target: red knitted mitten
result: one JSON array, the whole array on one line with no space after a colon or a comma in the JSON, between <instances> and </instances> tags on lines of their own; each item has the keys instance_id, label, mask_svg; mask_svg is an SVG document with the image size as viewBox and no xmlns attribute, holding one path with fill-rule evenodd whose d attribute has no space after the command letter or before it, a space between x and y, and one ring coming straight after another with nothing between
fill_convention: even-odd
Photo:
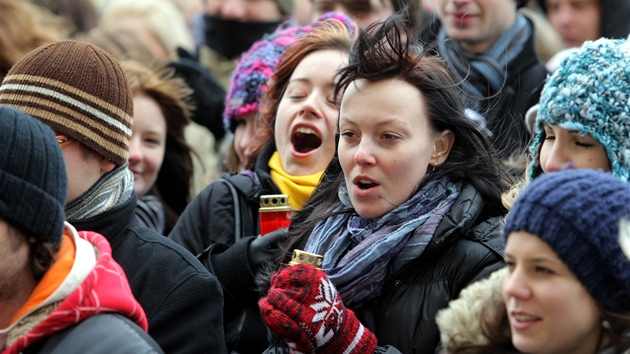
<instances>
[{"instance_id":1,"label":"red knitted mitten","mask_svg":"<svg viewBox=\"0 0 630 354\"><path fill-rule=\"evenodd\" d=\"M284 338L291 348L303 353L354 353L372 353L377 345L377 339L371 332L360 323L353 312L344 306L336 289L324 272L310 265L298 264L283 269L271 276L271 287L266 297L259 300L259 306L265 323L272 332Z\"/></svg>"}]
</instances>

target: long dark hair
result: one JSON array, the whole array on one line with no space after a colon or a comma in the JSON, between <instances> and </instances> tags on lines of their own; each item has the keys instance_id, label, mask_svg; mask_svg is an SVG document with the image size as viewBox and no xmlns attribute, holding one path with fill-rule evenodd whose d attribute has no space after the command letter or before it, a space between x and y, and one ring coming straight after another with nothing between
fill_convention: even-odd
<instances>
[{"instance_id":1,"label":"long dark hair","mask_svg":"<svg viewBox=\"0 0 630 354\"><path fill-rule=\"evenodd\" d=\"M456 138L446 161L426 176L420 185L420 189L432 180L447 176L453 181L464 181L473 185L482 196L485 203L484 216L504 215L505 211L500 199L501 193L509 187L509 181L492 144L472 120L467 117L459 97L460 90L443 61L418 45L411 44L412 35L406 28L404 18L400 15L394 15L384 22L375 24L360 34L352 49L348 66L340 70L340 78L335 91L335 97L341 97L349 85L356 80L365 79L371 82L393 79L404 81L416 87L424 97L430 125L437 133L448 129L452 131ZM330 210L340 202L337 197L338 189L344 177L336 152L335 156L327 168L317 189L305 207L294 216L290 231L292 243L288 248L301 248L317 222L331 215ZM339 142L339 132L335 139Z\"/></svg>"}]
</instances>

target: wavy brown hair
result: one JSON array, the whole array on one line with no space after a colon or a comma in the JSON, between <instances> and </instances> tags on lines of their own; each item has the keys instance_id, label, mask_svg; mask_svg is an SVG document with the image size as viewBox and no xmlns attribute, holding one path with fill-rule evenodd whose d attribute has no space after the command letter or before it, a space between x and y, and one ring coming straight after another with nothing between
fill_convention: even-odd
<instances>
[{"instance_id":1,"label":"wavy brown hair","mask_svg":"<svg viewBox=\"0 0 630 354\"><path fill-rule=\"evenodd\" d=\"M167 223L165 233L169 232L187 205L189 200L192 176L193 172L192 151L184 136L184 129L191 121L191 112L194 108L190 100L192 91L181 78L175 76L174 69L162 65L154 68L149 68L136 61L122 61L121 65L125 73L134 96L143 93L154 99L159 106L165 118L167 129L164 161L158 174L158 178L151 190L161 201L165 210Z\"/></svg>"},{"instance_id":2,"label":"wavy brown hair","mask_svg":"<svg viewBox=\"0 0 630 354\"><path fill-rule=\"evenodd\" d=\"M247 150L244 165L245 169L253 169L257 158L265 144L274 138L274 128L277 110L294 71L301 61L307 56L315 51L332 49L346 53L350 52L354 37L353 32L342 21L332 18L317 23L312 30L299 39L285 52L277 69L272 77L268 90L261 99L259 113L255 120L256 138L253 144Z\"/></svg>"}]
</instances>

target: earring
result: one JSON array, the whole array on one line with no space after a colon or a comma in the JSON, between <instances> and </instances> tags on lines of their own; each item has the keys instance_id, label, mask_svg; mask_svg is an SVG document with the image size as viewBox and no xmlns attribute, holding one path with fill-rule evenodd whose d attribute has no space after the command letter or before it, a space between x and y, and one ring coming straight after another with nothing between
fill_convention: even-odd
<instances>
[{"instance_id":1,"label":"earring","mask_svg":"<svg viewBox=\"0 0 630 354\"><path fill-rule=\"evenodd\" d=\"M608 320L604 319L603 321L602 319L602 327L606 330L611 330L611 326Z\"/></svg>"}]
</instances>

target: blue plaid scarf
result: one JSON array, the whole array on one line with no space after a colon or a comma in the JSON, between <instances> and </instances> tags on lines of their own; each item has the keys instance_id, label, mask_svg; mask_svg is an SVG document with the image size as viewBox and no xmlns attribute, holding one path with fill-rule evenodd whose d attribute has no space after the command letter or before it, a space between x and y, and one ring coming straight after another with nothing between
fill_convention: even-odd
<instances>
[{"instance_id":1,"label":"blue plaid scarf","mask_svg":"<svg viewBox=\"0 0 630 354\"><path fill-rule=\"evenodd\" d=\"M351 207L346 205L349 200L345 183L340 190L340 197L342 204L333 211L348 211L331 217L315 226L304 251L324 255L323 269L337 288L345 304L355 308L370 300L379 296L386 278L402 269L408 263L421 255L431 240L436 229L461 192L461 183L451 183L446 176L430 182L407 201L379 219L367 219L358 215Z\"/></svg>"}]
</instances>

